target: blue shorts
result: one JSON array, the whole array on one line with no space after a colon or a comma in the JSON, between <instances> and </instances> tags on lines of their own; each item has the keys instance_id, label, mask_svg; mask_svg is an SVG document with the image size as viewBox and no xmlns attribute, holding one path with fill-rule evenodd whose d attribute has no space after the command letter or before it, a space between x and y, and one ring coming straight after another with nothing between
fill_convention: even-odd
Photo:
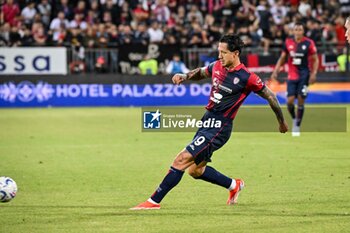
<instances>
[{"instance_id":1,"label":"blue shorts","mask_svg":"<svg viewBox=\"0 0 350 233\"><path fill-rule=\"evenodd\" d=\"M215 118L215 120L221 120L221 127L215 128L216 127L210 128L199 128L190 144L186 146L186 150L192 155L197 165L203 161L210 162L213 152L217 150L223 146L227 142L231 135L232 127L232 119L225 118L221 115L217 114L207 111L202 118L201 121L207 120L211 118Z\"/></svg>"},{"instance_id":2,"label":"blue shorts","mask_svg":"<svg viewBox=\"0 0 350 233\"><path fill-rule=\"evenodd\" d=\"M288 97L293 96L297 97L299 95L304 98L306 98L308 93L309 77L305 77L307 78L301 78L298 80L288 80L287 83L287 95Z\"/></svg>"}]
</instances>

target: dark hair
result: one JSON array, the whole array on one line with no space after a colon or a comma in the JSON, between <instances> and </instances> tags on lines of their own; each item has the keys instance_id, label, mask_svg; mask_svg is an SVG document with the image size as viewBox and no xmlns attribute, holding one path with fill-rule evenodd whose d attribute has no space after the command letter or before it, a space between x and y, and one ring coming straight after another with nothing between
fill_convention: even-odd
<instances>
[{"instance_id":1,"label":"dark hair","mask_svg":"<svg viewBox=\"0 0 350 233\"><path fill-rule=\"evenodd\" d=\"M298 21L293 25L296 26L302 26L304 31L305 31L305 24L303 22L299 21Z\"/></svg>"},{"instance_id":2,"label":"dark hair","mask_svg":"<svg viewBox=\"0 0 350 233\"><path fill-rule=\"evenodd\" d=\"M228 49L228 50L232 52L238 50L240 54L241 53L243 46L244 48L244 44L243 42L238 35L232 34L225 34L227 35L223 35L220 39L219 42L223 43L227 43Z\"/></svg>"}]
</instances>

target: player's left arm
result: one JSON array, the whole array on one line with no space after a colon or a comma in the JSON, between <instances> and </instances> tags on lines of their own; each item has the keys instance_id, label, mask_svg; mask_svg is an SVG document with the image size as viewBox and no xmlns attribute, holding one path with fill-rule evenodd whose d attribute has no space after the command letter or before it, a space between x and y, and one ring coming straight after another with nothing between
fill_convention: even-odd
<instances>
[{"instance_id":1,"label":"player's left arm","mask_svg":"<svg viewBox=\"0 0 350 233\"><path fill-rule=\"evenodd\" d=\"M255 93L257 94L268 101L271 108L274 112L279 123L279 131L282 133L284 133L288 131L288 126L284 118L279 102L275 94L266 86L265 86L259 91Z\"/></svg>"},{"instance_id":2,"label":"player's left arm","mask_svg":"<svg viewBox=\"0 0 350 233\"><path fill-rule=\"evenodd\" d=\"M276 96L263 82L256 74L252 73L248 80L247 85L247 89L254 92L260 96L268 101L270 106L274 112L276 116L279 123L279 130L282 134L288 131L288 126L285 120L278 100Z\"/></svg>"},{"instance_id":3,"label":"player's left arm","mask_svg":"<svg viewBox=\"0 0 350 233\"><path fill-rule=\"evenodd\" d=\"M312 69L310 73L309 84L314 84L316 82L316 78L319 65L319 61L317 53L316 53L312 55L311 54L312 64Z\"/></svg>"}]
</instances>

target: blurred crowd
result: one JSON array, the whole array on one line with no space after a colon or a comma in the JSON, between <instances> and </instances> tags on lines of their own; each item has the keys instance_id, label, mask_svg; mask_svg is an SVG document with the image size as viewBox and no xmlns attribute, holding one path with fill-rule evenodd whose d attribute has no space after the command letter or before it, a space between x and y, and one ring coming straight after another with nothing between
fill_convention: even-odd
<instances>
[{"instance_id":1,"label":"blurred crowd","mask_svg":"<svg viewBox=\"0 0 350 233\"><path fill-rule=\"evenodd\" d=\"M211 47L220 37L224 33L238 33L247 45L253 47L261 47L266 55L269 51L269 47L274 46L280 47L285 38L289 35L294 22L303 21L307 28L306 35L313 39L317 44L345 44L344 20L350 13L350 0L319 0L315 1L307 0L129 0L35 0L4 0L1 5L0 22L0 46L81 46L88 48L117 47L126 44L147 44L151 43L172 44L178 44L183 47Z\"/></svg>"}]
</instances>

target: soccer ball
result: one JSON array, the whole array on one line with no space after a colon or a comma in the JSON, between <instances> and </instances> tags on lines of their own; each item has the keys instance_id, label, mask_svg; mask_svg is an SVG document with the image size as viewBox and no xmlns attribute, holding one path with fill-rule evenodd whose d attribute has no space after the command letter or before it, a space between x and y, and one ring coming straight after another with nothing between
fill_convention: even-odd
<instances>
[{"instance_id":1,"label":"soccer ball","mask_svg":"<svg viewBox=\"0 0 350 233\"><path fill-rule=\"evenodd\" d=\"M8 202L12 200L16 195L17 191L17 185L15 181L9 177L1 176L0 179L0 202Z\"/></svg>"}]
</instances>

